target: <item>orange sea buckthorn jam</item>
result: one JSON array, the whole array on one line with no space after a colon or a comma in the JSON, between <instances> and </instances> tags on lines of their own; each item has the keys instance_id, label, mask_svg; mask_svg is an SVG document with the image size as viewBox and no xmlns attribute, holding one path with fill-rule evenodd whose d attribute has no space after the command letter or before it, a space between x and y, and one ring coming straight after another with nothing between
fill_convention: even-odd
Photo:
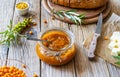
<instances>
[{"instance_id":1,"label":"orange sea buckthorn jam","mask_svg":"<svg viewBox=\"0 0 120 77\"><path fill-rule=\"evenodd\" d=\"M60 31L53 31L49 33L48 33L43 36L42 37L43 40L51 41L49 42L44 42L43 45L53 50L57 50L56 51L66 47L68 46L70 41L69 40L68 36L64 33Z\"/></svg>"},{"instance_id":2,"label":"orange sea buckthorn jam","mask_svg":"<svg viewBox=\"0 0 120 77\"><path fill-rule=\"evenodd\" d=\"M76 52L74 43L72 37L73 39L72 35L69 34L69 30L68 33L64 31L58 29L56 30L51 30L44 33L41 37L41 39L46 40L51 42L47 42L37 43L36 48L37 55L38 55L40 59L49 64L54 65L60 65L64 64L68 62L74 57Z\"/></svg>"}]
</instances>

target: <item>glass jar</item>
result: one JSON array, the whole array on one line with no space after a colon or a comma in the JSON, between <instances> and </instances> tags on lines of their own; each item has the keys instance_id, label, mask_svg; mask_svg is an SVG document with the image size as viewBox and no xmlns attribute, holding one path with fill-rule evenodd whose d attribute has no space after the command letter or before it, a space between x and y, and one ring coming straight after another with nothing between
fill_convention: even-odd
<instances>
[{"instance_id":1,"label":"glass jar","mask_svg":"<svg viewBox=\"0 0 120 77\"><path fill-rule=\"evenodd\" d=\"M45 62L52 65L62 65L68 62L74 57L76 52L75 48L74 39L75 41L73 33L70 31L66 29L60 29L56 28L54 29L50 29L42 33L40 37L38 38L49 41L50 42L38 42L36 46L36 52L40 59Z\"/></svg>"}]
</instances>

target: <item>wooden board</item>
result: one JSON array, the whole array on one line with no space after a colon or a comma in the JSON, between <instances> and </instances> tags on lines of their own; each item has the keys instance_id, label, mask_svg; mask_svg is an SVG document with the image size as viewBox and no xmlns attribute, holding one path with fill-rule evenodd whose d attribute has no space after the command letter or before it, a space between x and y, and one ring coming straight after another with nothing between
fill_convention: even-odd
<instances>
[{"instance_id":1,"label":"wooden board","mask_svg":"<svg viewBox=\"0 0 120 77\"><path fill-rule=\"evenodd\" d=\"M92 18L96 16L102 12L106 9L106 6L103 6L103 7L95 9L89 10L77 9L75 10L79 10L75 13L81 14L85 14L86 17L84 18ZM47 1L47 3L50 8L50 9L54 9L55 11L64 10L69 10L73 8L70 8L58 5L53 3L48 0ZM46 0L44 0L44 1L45 1Z\"/></svg>"},{"instance_id":2,"label":"wooden board","mask_svg":"<svg viewBox=\"0 0 120 77\"><path fill-rule=\"evenodd\" d=\"M117 63L117 60L113 58L112 54L111 56L111 51L108 47L109 42L110 43L110 38L113 32L116 31L120 31L120 25L119 27L120 21L120 17L115 14L112 14L111 18L108 20L112 20L108 22L105 22L107 23L103 25L102 29L102 33L99 39L98 40L97 46L96 49L95 54L101 57L107 61L119 67L120 67L120 65L115 64L116 61ZM93 34L87 38L84 43L84 45L87 51L89 47L93 37ZM105 40L104 38L106 35L109 39L109 40ZM114 17L114 20L111 19Z\"/></svg>"},{"instance_id":3,"label":"wooden board","mask_svg":"<svg viewBox=\"0 0 120 77\"><path fill-rule=\"evenodd\" d=\"M103 13L103 18L105 18L109 15L111 8L109 4L105 6L97 9L92 10L88 10L76 9L79 11L76 13L81 14L85 14L86 18L82 21L85 22L82 24L88 24L97 22L98 18L98 16L102 11ZM57 11L60 10L69 10L73 8L70 8L57 5L52 3L48 0L43 0L43 2L42 3L47 12L51 15L53 15L52 11L53 9ZM70 20L71 19L65 18L63 19L55 15L56 18L62 21L70 23L75 23Z\"/></svg>"}]
</instances>

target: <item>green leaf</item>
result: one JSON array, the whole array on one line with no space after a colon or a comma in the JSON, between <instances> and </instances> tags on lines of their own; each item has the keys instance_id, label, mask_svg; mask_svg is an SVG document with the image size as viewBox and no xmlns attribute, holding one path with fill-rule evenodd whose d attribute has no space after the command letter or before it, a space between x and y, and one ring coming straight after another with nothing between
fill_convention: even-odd
<instances>
[{"instance_id":1,"label":"green leaf","mask_svg":"<svg viewBox=\"0 0 120 77\"><path fill-rule=\"evenodd\" d=\"M116 62L114 63L120 65L120 61Z\"/></svg>"},{"instance_id":2,"label":"green leaf","mask_svg":"<svg viewBox=\"0 0 120 77\"><path fill-rule=\"evenodd\" d=\"M74 9L72 9L67 11L65 12L76 12L78 10Z\"/></svg>"},{"instance_id":3,"label":"green leaf","mask_svg":"<svg viewBox=\"0 0 120 77\"><path fill-rule=\"evenodd\" d=\"M69 19L75 23L77 25L81 24L83 19L85 18L85 15L84 14L80 14L74 13L78 10L73 9L69 10L66 10L68 11L62 10L55 12L52 13L55 14L60 17L63 18L65 17Z\"/></svg>"},{"instance_id":4,"label":"green leaf","mask_svg":"<svg viewBox=\"0 0 120 77\"><path fill-rule=\"evenodd\" d=\"M120 60L120 56L112 56L115 58L119 60Z\"/></svg>"},{"instance_id":5,"label":"green leaf","mask_svg":"<svg viewBox=\"0 0 120 77\"><path fill-rule=\"evenodd\" d=\"M14 24L13 23L11 19L10 21L10 25Z\"/></svg>"},{"instance_id":6,"label":"green leaf","mask_svg":"<svg viewBox=\"0 0 120 77\"><path fill-rule=\"evenodd\" d=\"M81 19L78 17L74 16L74 18L79 22L77 23L81 24Z\"/></svg>"},{"instance_id":7,"label":"green leaf","mask_svg":"<svg viewBox=\"0 0 120 77\"><path fill-rule=\"evenodd\" d=\"M0 41L0 44L2 44L6 41L4 40L2 41Z\"/></svg>"},{"instance_id":8,"label":"green leaf","mask_svg":"<svg viewBox=\"0 0 120 77\"><path fill-rule=\"evenodd\" d=\"M57 15L63 19L65 17L63 15L59 14Z\"/></svg>"},{"instance_id":9,"label":"green leaf","mask_svg":"<svg viewBox=\"0 0 120 77\"><path fill-rule=\"evenodd\" d=\"M65 18L64 17L61 13L57 12L55 13L53 14L55 14L61 18Z\"/></svg>"},{"instance_id":10,"label":"green leaf","mask_svg":"<svg viewBox=\"0 0 120 77\"><path fill-rule=\"evenodd\" d=\"M4 31L5 32L0 32L0 34L4 34L6 32Z\"/></svg>"},{"instance_id":11,"label":"green leaf","mask_svg":"<svg viewBox=\"0 0 120 77\"><path fill-rule=\"evenodd\" d=\"M85 14L79 14L78 17L83 18L85 18Z\"/></svg>"},{"instance_id":12,"label":"green leaf","mask_svg":"<svg viewBox=\"0 0 120 77\"><path fill-rule=\"evenodd\" d=\"M70 15L69 15L65 13L64 14L67 18L71 19Z\"/></svg>"},{"instance_id":13,"label":"green leaf","mask_svg":"<svg viewBox=\"0 0 120 77\"><path fill-rule=\"evenodd\" d=\"M71 20L74 22L78 25L79 23L79 21L78 23L74 16L71 15Z\"/></svg>"},{"instance_id":14,"label":"green leaf","mask_svg":"<svg viewBox=\"0 0 120 77\"><path fill-rule=\"evenodd\" d=\"M10 42L9 39L6 43L9 48L10 46Z\"/></svg>"},{"instance_id":15,"label":"green leaf","mask_svg":"<svg viewBox=\"0 0 120 77\"><path fill-rule=\"evenodd\" d=\"M9 32L7 29L3 35L4 37L7 36L7 35Z\"/></svg>"}]
</instances>

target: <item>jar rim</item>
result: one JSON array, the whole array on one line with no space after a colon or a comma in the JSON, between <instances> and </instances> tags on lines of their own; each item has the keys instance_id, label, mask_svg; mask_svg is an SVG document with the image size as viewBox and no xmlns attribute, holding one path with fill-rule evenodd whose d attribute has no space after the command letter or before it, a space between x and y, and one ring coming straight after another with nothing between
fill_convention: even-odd
<instances>
[{"instance_id":1,"label":"jar rim","mask_svg":"<svg viewBox=\"0 0 120 77\"><path fill-rule=\"evenodd\" d=\"M51 28L53 29L49 29L47 30L42 33L41 32L40 38L43 38L41 37L47 33L47 32L54 31L60 31L66 34L70 40L70 41L69 45L64 48L57 50L58 51L63 51L69 49L71 46L72 48L73 43L74 45L74 40L75 38L73 34L70 30L62 28ZM44 46L42 42L40 42L40 45L47 50L52 51L56 51L54 50L53 50L45 46Z\"/></svg>"}]
</instances>

